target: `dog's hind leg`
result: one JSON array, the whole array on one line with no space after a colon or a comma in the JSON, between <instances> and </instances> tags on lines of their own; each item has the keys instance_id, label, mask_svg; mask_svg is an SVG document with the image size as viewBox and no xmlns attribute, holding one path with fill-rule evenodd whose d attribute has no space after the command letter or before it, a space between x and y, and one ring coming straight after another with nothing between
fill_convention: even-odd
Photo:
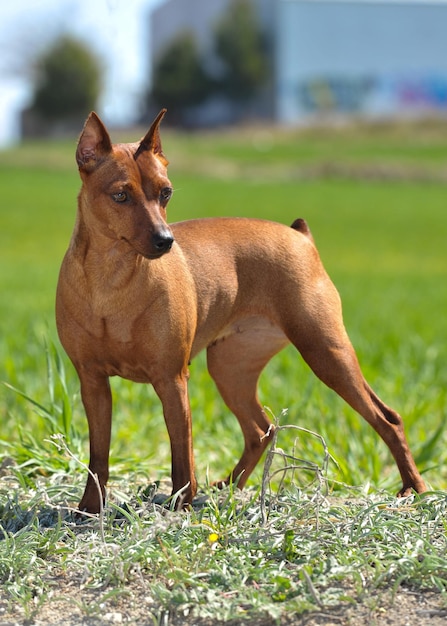
<instances>
[{"instance_id":1,"label":"dog's hind leg","mask_svg":"<svg viewBox=\"0 0 447 626\"><path fill-rule=\"evenodd\" d=\"M382 402L366 382L361 371L357 357L343 325L341 307L337 292L329 281L324 290L312 296L312 306L306 308L307 314L299 316L299 324L295 325L286 324L284 328L287 335L316 375L328 386L334 390L374 428L388 446L396 462L403 482L399 495L404 496L409 495L412 489L419 493L425 491L426 487L412 457L404 432L403 421L399 414Z\"/></svg>"},{"instance_id":2,"label":"dog's hind leg","mask_svg":"<svg viewBox=\"0 0 447 626\"><path fill-rule=\"evenodd\" d=\"M244 438L244 449L240 459L227 479L217 484L224 484L232 481L242 488L258 462L263 452L270 443L273 426L259 402L257 395L257 384L261 372L272 356L289 343L286 337L266 320L259 318L246 320L236 327L235 332L211 345L207 352L208 369L223 399L228 407L238 419Z\"/></svg>"}]
</instances>

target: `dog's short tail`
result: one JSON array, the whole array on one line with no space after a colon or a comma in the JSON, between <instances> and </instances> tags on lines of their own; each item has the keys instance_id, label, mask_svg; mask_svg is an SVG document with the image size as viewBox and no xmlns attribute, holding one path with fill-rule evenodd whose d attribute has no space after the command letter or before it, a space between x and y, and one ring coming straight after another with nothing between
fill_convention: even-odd
<instances>
[{"instance_id":1,"label":"dog's short tail","mask_svg":"<svg viewBox=\"0 0 447 626\"><path fill-rule=\"evenodd\" d=\"M295 230L300 232L306 236L312 241L314 241L313 238L312 234L305 220L301 218L297 218L292 224L291 227Z\"/></svg>"}]
</instances>

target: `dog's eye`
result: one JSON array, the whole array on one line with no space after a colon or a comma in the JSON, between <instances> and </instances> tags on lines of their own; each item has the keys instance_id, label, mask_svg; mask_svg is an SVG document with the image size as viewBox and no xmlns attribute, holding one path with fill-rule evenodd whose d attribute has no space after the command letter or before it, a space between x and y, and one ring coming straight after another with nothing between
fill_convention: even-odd
<instances>
[{"instance_id":1,"label":"dog's eye","mask_svg":"<svg viewBox=\"0 0 447 626\"><path fill-rule=\"evenodd\" d=\"M115 202L120 203L122 203L126 201L128 197L126 192L122 191L123 192L119 192L112 194L112 198Z\"/></svg>"},{"instance_id":2,"label":"dog's eye","mask_svg":"<svg viewBox=\"0 0 447 626\"><path fill-rule=\"evenodd\" d=\"M166 188L162 188L160 192L160 199L162 202L166 202L171 198L173 191L171 187L164 187Z\"/></svg>"}]
</instances>

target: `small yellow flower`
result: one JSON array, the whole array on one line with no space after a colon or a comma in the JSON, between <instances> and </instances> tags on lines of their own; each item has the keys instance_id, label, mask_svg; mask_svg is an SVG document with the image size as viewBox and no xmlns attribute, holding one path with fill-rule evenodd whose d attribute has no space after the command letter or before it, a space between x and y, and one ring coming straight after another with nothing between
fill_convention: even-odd
<instances>
[{"instance_id":1,"label":"small yellow flower","mask_svg":"<svg viewBox=\"0 0 447 626\"><path fill-rule=\"evenodd\" d=\"M218 541L219 537L217 533L213 532L211 533L210 533L208 537L208 541L212 544L216 543Z\"/></svg>"}]
</instances>

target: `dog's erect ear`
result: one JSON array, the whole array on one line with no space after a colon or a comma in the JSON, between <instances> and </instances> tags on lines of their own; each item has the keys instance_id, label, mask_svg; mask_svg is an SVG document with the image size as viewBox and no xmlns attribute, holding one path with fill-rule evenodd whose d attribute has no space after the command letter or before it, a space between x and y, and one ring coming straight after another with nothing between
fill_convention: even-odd
<instances>
[{"instance_id":1,"label":"dog's erect ear","mask_svg":"<svg viewBox=\"0 0 447 626\"><path fill-rule=\"evenodd\" d=\"M111 140L107 130L103 123L95 112L91 112L85 124L78 143L76 154L76 160L80 169L88 171L94 168L99 160L111 152L112 148Z\"/></svg>"},{"instance_id":2,"label":"dog's erect ear","mask_svg":"<svg viewBox=\"0 0 447 626\"><path fill-rule=\"evenodd\" d=\"M135 161L142 152L150 151L160 159L165 166L168 166L168 161L163 153L161 143L159 128L161 122L167 110L164 108L159 113L153 122L148 132L141 141L137 150L134 155Z\"/></svg>"}]
</instances>

